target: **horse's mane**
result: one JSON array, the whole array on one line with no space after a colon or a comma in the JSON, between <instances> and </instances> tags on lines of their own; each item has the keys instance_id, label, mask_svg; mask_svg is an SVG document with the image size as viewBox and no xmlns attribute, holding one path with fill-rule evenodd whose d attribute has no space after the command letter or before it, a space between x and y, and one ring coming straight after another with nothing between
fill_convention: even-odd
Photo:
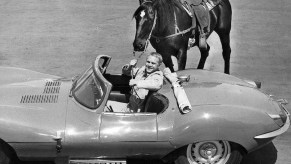
<instances>
[{"instance_id":1,"label":"horse's mane","mask_svg":"<svg viewBox=\"0 0 291 164\"><path fill-rule=\"evenodd\" d=\"M158 13L157 12L159 19L159 27L160 29L164 29L165 27L171 23L171 19L175 10L175 8L180 8L178 9L184 10L179 0L153 0L153 5L155 10L156 9Z\"/></svg>"}]
</instances>

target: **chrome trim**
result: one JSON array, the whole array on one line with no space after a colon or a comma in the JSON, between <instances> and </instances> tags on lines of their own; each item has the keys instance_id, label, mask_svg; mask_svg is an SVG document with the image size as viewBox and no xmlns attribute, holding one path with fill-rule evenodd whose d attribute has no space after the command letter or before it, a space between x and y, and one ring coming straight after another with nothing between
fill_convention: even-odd
<instances>
[{"instance_id":1,"label":"chrome trim","mask_svg":"<svg viewBox=\"0 0 291 164\"><path fill-rule=\"evenodd\" d=\"M288 117L290 116L290 113L289 112L284 105L284 104L281 103L281 106L282 108L285 112ZM287 101L287 100L286 99L286 101Z\"/></svg>"},{"instance_id":2,"label":"chrome trim","mask_svg":"<svg viewBox=\"0 0 291 164\"><path fill-rule=\"evenodd\" d=\"M133 115L138 116L142 115L143 116L147 116L158 115L155 113L148 113L144 112L136 113L122 112L103 112L104 115L112 115L121 116L119 115L124 116L131 115L132 116Z\"/></svg>"},{"instance_id":3,"label":"chrome trim","mask_svg":"<svg viewBox=\"0 0 291 164\"><path fill-rule=\"evenodd\" d=\"M107 159L109 160L97 159L79 159L81 160L75 159L77 160L71 160L70 159L69 164L126 164L126 160L115 160L113 159L114 160Z\"/></svg>"},{"instance_id":4,"label":"chrome trim","mask_svg":"<svg viewBox=\"0 0 291 164\"><path fill-rule=\"evenodd\" d=\"M290 125L290 122L289 113L287 112L284 113L287 115L287 119L284 126L281 128L277 130L267 133L253 137L256 139L260 139L269 138L275 137L282 134L287 131Z\"/></svg>"},{"instance_id":5,"label":"chrome trim","mask_svg":"<svg viewBox=\"0 0 291 164\"><path fill-rule=\"evenodd\" d=\"M279 114L267 114L273 119L280 119L281 118Z\"/></svg>"},{"instance_id":6,"label":"chrome trim","mask_svg":"<svg viewBox=\"0 0 291 164\"><path fill-rule=\"evenodd\" d=\"M278 99L277 102L281 104L286 105L289 103L286 99Z\"/></svg>"}]
</instances>

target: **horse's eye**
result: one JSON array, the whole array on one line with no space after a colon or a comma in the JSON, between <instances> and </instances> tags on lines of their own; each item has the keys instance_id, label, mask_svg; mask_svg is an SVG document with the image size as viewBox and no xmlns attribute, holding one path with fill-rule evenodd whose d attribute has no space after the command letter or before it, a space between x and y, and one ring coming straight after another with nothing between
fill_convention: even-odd
<instances>
[{"instance_id":1,"label":"horse's eye","mask_svg":"<svg viewBox=\"0 0 291 164\"><path fill-rule=\"evenodd\" d=\"M141 11L140 16L140 17L144 17L145 15L145 11Z\"/></svg>"}]
</instances>

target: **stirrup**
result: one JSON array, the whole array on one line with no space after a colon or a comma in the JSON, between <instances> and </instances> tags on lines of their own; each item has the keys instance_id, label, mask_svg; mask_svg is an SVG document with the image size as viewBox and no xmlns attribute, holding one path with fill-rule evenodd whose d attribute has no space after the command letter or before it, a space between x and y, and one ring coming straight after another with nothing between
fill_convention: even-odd
<instances>
[{"instance_id":1,"label":"stirrup","mask_svg":"<svg viewBox=\"0 0 291 164\"><path fill-rule=\"evenodd\" d=\"M189 38L188 43L188 50L193 47L194 47L196 41L195 38Z\"/></svg>"}]
</instances>

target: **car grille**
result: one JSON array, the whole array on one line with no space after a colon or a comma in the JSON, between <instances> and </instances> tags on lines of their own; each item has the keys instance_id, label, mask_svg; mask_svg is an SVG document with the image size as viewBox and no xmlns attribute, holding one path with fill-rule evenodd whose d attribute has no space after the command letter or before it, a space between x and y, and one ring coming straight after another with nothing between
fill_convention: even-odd
<instances>
[{"instance_id":1,"label":"car grille","mask_svg":"<svg viewBox=\"0 0 291 164\"><path fill-rule=\"evenodd\" d=\"M53 81L51 82L46 82L44 91L42 92L45 94L58 94L60 89L61 82L59 81Z\"/></svg>"},{"instance_id":2,"label":"car grille","mask_svg":"<svg viewBox=\"0 0 291 164\"><path fill-rule=\"evenodd\" d=\"M22 96L20 103L57 103L58 99L58 95L26 95Z\"/></svg>"},{"instance_id":3,"label":"car grille","mask_svg":"<svg viewBox=\"0 0 291 164\"><path fill-rule=\"evenodd\" d=\"M59 81L48 81L45 83L45 87L43 93L44 94L36 95L23 95L21 98L20 103L57 103L58 101L58 95L60 91L61 82Z\"/></svg>"}]
</instances>

